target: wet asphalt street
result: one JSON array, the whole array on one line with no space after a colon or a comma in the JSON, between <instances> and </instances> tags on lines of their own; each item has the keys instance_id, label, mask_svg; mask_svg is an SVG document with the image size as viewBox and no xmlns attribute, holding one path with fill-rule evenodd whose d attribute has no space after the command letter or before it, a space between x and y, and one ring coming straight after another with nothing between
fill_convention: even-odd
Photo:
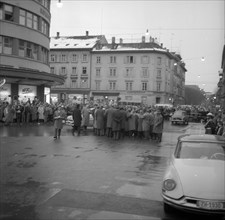
<instances>
[{"instance_id":1,"label":"wet asphalt street","mask_svg":"<svg viewBox=\"0 0 225 220\"><path fill-rule=\"evenodd\" d=\"M161 143L133 138L127 138L117 141L111 139L104 136L94 136L91 128L86 136L72 136L70 127L64 126L61 139L53 140L53 125L29 125L20 127L16 126L7 127L0 125L0 146L1 154L0 167L1 171L0 188L0 219L34 219L38 220L51 219L67 220L72 219L80 220L93 219L188 219L195 218L185 213L177 212L170 216L164 215L161 194L161 183L164 170L175 145L178 136L187 133L204 134L203 125L191 123L187 126L181 126L177 125L171 126L169 122L165 122L163 138Z\"/></svg>"}]
</instances>

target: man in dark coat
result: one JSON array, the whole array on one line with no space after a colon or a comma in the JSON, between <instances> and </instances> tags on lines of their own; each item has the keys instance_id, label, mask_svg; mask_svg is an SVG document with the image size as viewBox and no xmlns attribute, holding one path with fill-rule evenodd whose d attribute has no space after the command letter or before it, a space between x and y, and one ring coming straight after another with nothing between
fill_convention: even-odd
<instances>
[{"instance_id":1,"label":"man in dark coat","mask_svg":"<svg viewBox=\"0 0 225 220\"><path fill-rule=\"evenodd\" d=\"M113 136L114 140L116 140L120 139L121 121L122 117L122 115L120 111L119 107L116 107L116 110L113 112L112 117L112 128Z\"/></svg>"},{"instance_id":2,"label":"man in dark coat","mask_svg":"<svg viewBox=\"0 0 225 220\"><path fill-rule=\"evenodd\" d=\"M82 118L81 113L80 106L78 103L73 111L73 114L72 114L74 122L74 124L72 132L73 136L74 136L75 131L77 130L78 134L79 137L80 133L81 125Z\"/></svg>"}]
</instances>

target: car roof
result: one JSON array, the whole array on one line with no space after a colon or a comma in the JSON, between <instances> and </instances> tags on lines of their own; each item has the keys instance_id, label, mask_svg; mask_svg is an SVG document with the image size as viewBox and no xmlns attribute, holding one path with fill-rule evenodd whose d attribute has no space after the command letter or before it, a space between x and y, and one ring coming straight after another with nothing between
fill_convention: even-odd
<instances>
[{"instance_id":1,"label":"car roof","mask_svg":"<svg viewBox=\"0 0 225 220\"><path fill-rule=\"evenodd\" d=\"M196 142L194 141L199 142L221 142L225 144L225 138L221 136L208 134L207 136L207 134L199 135L186 134L186 135L179 136L178 139L180 141L191 141Z\"/></svg>"}]
</instances>

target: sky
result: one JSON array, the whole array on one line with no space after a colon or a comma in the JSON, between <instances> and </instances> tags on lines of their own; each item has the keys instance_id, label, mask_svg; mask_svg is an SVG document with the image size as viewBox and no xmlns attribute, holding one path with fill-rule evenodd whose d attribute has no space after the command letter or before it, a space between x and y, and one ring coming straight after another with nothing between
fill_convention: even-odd
<instances>
[{"instance_id":1,"label":"sky","mask_svg":"<svg viewBox=\"0 0 225 220\"><path fill-rule=\"evenodd\" d=\"M179 53L186 65L187 69L185 83L187 85L197 85L206 92L216 92L219 79L219 71L221 71L222 52L225 41L225 0L176 0L172 1L168 0L156 0L158 1L148 0L143 1L137 0L98 0L80 0L61 0L63 7L57 7L57 0L51 0L51 21L50 36L53 37L59 31L61 36L78 36L85 35L86 31L91 35L104 35L110 44L112 37L115 37L117 43L121 37L124 42L141 42L142 36L146 36L146 41L149 36L156 38L165 47L171 51ZM150 35L146 35L147 29Z\"/></svg>"}]
</instances>

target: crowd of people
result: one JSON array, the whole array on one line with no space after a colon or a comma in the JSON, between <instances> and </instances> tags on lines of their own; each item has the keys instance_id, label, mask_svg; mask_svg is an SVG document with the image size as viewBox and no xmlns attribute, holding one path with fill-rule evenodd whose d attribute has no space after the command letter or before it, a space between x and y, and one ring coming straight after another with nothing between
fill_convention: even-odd
<instances>
[{"instance_id":1,"label":"crowd of people","mask_svg":"<svg viewBox=\"0 0 225 220\"><path fill-rule=\"evenodd\" d=\"M162 138L163 126L164 119L163 116L163 112L158 109L148 108L144 107L112 105L106 106L99 105L95 105L92 109L89 109L84 105L81 110L79 103L73 111L72 115L74 123L73 130L73 136L76 130L78 135L80 135L81 126L86 134L86 129L89 124L89 114L91 114L93 119L93 126L94 134L98 136L106 136L118 140L126 136L131 137L137 137L143 139L153 139L160 142Z\"/></svg>"},{"instance_id":2,"label":"crowd of people","mask_svg":"<svg viewBox=\"0 0 225 220\"><path fill-rule=\"evenodd\" d=\"M106 136L118 140L125 137L136 137L142 139L155 140L159 142L163 139L162 138L164 120L168 120L175 110L180 109L185 110L187 113L192 111L203 110L199 107L194 106L190 108L177 106L176 108L148 106L142 106L120 105L115 104L111 105L103 105L99 104L91 105L86 104L72 103L65 105L62 103L50 104L41 102L37 99L32 101L29 100L25 103L15 102L12 105L7 102L0 102L0 121L6 126L16 125L19 126L29 125L50 124L54 124L55 133L54 137L55 139L60 137L63 126L68 116L71 115L74 123L72 130L72 135L75 135L76 131L79 136L82 130L84 135L87 134L87 127L90 126L90 117L92 120L91 126L93 127L94 134L98 136ZM207 109L207 120L204 126L207 134L213 134L225 136L225 111L218 109L212 113Z\"/></svg>"}]
</instances>

